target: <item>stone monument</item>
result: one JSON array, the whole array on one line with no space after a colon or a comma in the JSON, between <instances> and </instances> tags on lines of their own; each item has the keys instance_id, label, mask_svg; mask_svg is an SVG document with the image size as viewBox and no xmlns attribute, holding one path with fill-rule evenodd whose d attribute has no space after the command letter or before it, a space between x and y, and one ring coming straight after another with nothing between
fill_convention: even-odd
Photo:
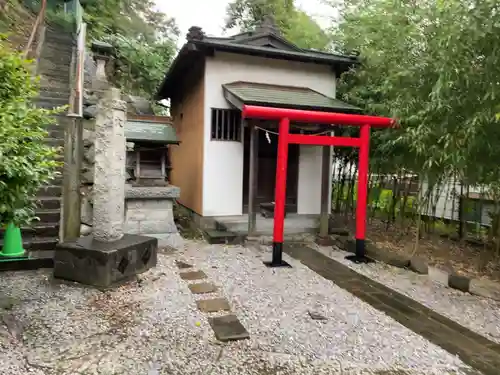
<instances>
[{"instance_id":1,"label":"stone monument","mask_svg":"<svg viewBox=\"0 0 500 375\"><path fill-rule=\"evenodd\" d=\"M93 231L91 235L59 244L55 254L54 265L54 277L78 282L98 287L108 287L118 282L123 281L156 265L157 259L158 238L132 234L124 234L125 198L125 167L126 141L124 132L126 104L121 98L120 91L114 87L106 90L98 104L95 126L95 172L93 194Z\"/></svg>"}]
</instances>

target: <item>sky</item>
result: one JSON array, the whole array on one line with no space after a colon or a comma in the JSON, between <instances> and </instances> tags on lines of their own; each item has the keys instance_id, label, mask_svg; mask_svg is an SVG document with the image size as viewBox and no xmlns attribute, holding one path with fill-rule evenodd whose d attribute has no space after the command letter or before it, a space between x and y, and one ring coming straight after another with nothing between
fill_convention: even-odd
<instances>
[{"instance_id":1,"label":"sky","mask_svg":"<svg viewBox=\"0 0 500 375\"><path fill-rule=\"evenodd\" d=\"M165 13L169 16L175 18L181 31L181 36L179 39L179 46L185 43L185 36L188 30L192 26L200 26L207 35L216 36L222 36L226 7L229 2L228 0L156 0L157 8ZM295 0L296 6L303 10L313 17L320 26L327 27L331 24L331 18L335 15L331 7L324 5L322 0Z\"/></svg>"}]
</instances>

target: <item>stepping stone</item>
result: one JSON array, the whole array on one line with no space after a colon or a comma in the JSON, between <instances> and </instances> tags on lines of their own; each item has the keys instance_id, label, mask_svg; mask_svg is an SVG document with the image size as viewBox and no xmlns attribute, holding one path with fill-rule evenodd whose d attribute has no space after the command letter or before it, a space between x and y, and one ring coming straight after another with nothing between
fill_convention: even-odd
<instances>
[{"instance_id":1,"label":"stepping stone","mask_svg":"<svg viewBox=\"0 0 500 375\"><path fill-rule=\"evenodd\" d=\"M190 281L193 280L203 279L207 278L207 275L202 271L188 271L190 272L186 272L180 273L180 275L181 279Z\"/></svg>"},{"instance_id":2,"label":"stepping stone","mask_svg":"<svg viewBox=\"0 0 500 375\"><path fill-rule=\"evenodd\" d=\"M188 286L192 293L195 294L201 294L212 293L217 291L217 287L213 284L204 282L205 283L191 284Z\"/></svg>"},{"instance_id":3,"label":"stepping stone","mask_svg":"<svg viewBox=\"0 0 500 375\"><path fill-rule=\"evenodd\" d=\"M189 264L182 261L176 261L176 264L179 269L183 269L192 268L193 266Z\"/></svg>"},{"instance_id":4,"label":"stepping stone","mask_svg":"<svg viewBox=\"0 0 500 375\"><path fill-rule=\"evenodd\" d=\"M228 311L230 310L230 306L228 301L224 298L216 298L212 299L202 300L197 301L197 306L200 311L208 313L222 311Z\"/></svg>"},{"instance_id":5,"label":"stepping stone","mask_svg":"<svg viewBox=\"0 0 500 375\"><path fill-rule=\"evenodd\" d=\"M226 316L210 318L208 319L209 323L213 330L215 335L216 339L223 342L240 340L247 339L250 337L248 332L235 315L226 315Z\"/></svg>"},{"instance_id":6,"label":"stepping stone","mask_svg":"<svg viewBox=\"0 0 500 375\"><path fill-rule=\"evenodd\" d=\"M312 311L308 311L308 313L311 318L311 319L315 320L324 321L328 319L324 316L316 312Z\"/></svg>"}]
</instances>

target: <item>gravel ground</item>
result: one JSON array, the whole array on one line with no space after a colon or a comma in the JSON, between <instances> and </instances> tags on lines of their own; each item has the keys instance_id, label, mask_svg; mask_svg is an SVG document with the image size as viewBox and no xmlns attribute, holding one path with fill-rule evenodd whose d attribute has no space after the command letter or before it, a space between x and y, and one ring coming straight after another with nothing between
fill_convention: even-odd
<instances>
[{"instance_id":1,"label":"gravel ground","mask_svg":"<svg viewBox=\"0 0 500 375\"><path fill-rule=\"evenodd\" d=\"M7 325L0 325L0 375L73 375L92 374L161 375L165 374L242 375L312 374L393 375L472 374L470 368L454 357L293 260L294 269L272 270L262 266L262 253L240 247L227 247L188 242L186 250L172 255L160 255L158 266L133 282L109 292L102 292L52 280L49 271L2 273L1 293L12 298L13 308L2 313ZM208 275L209 280L223 288L217 294L228 298L235 313L250 333L251 340L222 344L216 341L205 315L197 311L195 301L175 264L176 259L190 262ZM310 319L309 310L324 315L328 320L318 321Z\"/></svg>"},{"instance_id":2,"label":"gravel ground","mask_svg":"<svg viewBox=\"0 0 500 375\"><path fill-rule=\"evenodd\" d=\"M383 263L361 264L354 264L344 259L348 253L331 247L316 247L319 251L358 272L421 303L427 307L485 337L500 344L500 302L466 293L441 285L432 281L425 275L420 275L411 271L390 266Z\"/></svg>"}]
</instances>

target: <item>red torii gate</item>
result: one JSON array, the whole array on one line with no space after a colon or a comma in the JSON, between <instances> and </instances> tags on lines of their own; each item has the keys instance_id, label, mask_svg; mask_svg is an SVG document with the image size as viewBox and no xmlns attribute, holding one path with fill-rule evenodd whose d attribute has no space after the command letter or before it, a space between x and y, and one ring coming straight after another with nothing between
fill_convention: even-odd
<instances>
[{"instance_id":1,"label":"red torii gate","mask_svg":"<svg viewBox=\"0 0 500 375\"><path fill-rule=\"evenodd\" d=\"M244 105L242 109L242 118L255 118L267 120L279 120L278 152L277 157L275 194L273 242L272 261L265 264L271 267L285 267L289 266L282 258L284 230L284 223L287 169L288 159L288 144L297 144L324 146L359 147L357 200L356 211L356 240L355 255L346 258L358 263L367 262L365 255L366 214L367 205L370 127L382 128L395 127L395 121L389 118L372 116L291 109ZM293 134L289 133L290 121L320 124L348 125L360 127L360 138L346 137L324 136Z\"/></svg>"}]
</instances>

